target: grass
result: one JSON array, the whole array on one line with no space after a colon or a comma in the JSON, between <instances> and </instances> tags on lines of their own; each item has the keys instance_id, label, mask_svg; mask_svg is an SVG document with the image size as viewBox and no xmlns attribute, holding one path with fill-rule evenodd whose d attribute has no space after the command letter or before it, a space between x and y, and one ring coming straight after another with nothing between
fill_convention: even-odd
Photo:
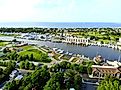
<instances>
[{"instance_id":1,"label":"grass","mask_svg":"<svg viewBox=\"0 0 121 90\"><path fill-rule=\"evenodd\" d=\"M19 53L20 56L25 56L26 55L31 56L29 55L33 54L34 58L38 60L39 60L39 59L41 56L42 52L36 49L31 49L27 50L25 52L25 50ZM27 49L28 49L28 48L27 47Z\"/></svg>"},{"instance_id":2,"label":"grass","mask_svg":"<svg viewBox=\"0 0 121 90\"><path fill-rule=\"evenodd\" d=\"M107 44L111 42L109 41L112 41L112 43L116 43L116 39L115 41L116 38L120 38L121 36L111 35L112 34L108 35L110 36L104 35L107 34L107 32L105 32L105 34L99 33L100 32L96 31L98 32L90 31L86 33L82 32L72 33L74 32L70 33L76 36L83 37L88 36L86 37L94 36L99 38L100 39L96 41L102 41ZM105 39L106 40L102 39L105 37L107 37L105 38L110 37L111 40Z\"/></svg>"},{"instance_id":3,"label":"grass","mask_svg":"<svg viewBox=\"0 0 121 90\"><path fill-rule=\"evenodd\" d=\"M5 46L10 43L8 42L0 42L0 46Z\"/></svg>"},{"instance_id":4,"label":"grass","mask_svg":"<svg viewBox=\"0 0 121 90\"><path fill-rule=\"evenodd\" d=\"M26 46L25 46L20 47L24 50L34 49L34 46L28 45Z\"/></svg>"},{"instance_id":5,"label":"grass","mask_svg":"<svg viewBox=\"0 0 121 90\"><path fill-rule=\"evenodd\" d=\"M23 47L26 49L23 51L19 52L19 55L22 56L28 55L30 58L31 53L32 55L33 53L34 61L41 62L48 62L52 61L48 58L47 54L46 54L41 51L37 49L35 49L32 47Z\"/></svg>"}]
</instances>

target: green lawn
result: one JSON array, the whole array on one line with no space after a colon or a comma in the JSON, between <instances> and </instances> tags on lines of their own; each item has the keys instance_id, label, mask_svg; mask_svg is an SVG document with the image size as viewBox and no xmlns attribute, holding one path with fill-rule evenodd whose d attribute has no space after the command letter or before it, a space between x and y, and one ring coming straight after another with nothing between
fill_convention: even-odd
<instances>
[{"instance_id":1,"label":"green lawn","mask_svg":"<svg viewBox=\"0 0 121 90\"><path fill-rule=\"evenodd\" d=\"M10 42L0 42L0 46L5 46Z\"/></svg>"},{"instance_id":2,"label":"green lawn","mask_svg":"<svg viewBox=\"0 0 121 90\"><path fill-rule=\"evenodd\" d=\"M42 53L42 52L36 49L28 49L27 47L28 50L21 51L19 54L21 56L29 55L29 57L32 53L35 59L36 57L37 61L40 57Z\"/></svg>"},{"instance_id":3,"label":"green lawn","mask_svg":"<svg viewBox=\"0 0 121 90\"><path fill-rule=\"evenodd\" d=\"M46 62L50 61L47 55L47 54L44 53L37 49L35 49L31 47L24 47L25 50L20 52L19 53L20 56L25 56L26 55L30 56L32 53L35 60L34 61L42 62Z\"/></svg>"},{"instance_id":4,"label":"green lawn","mask_svg":"<svg viewBox=\"0 0 121 90\"><path fill-rule=\"evenodd\" d=\"M75 33L72 32L72 34L76 36L83 37L88 36L86 37L94 36L100 38L96 41L102 41L107 44L108 43L110 43L110 40L112 43L116 43L116 38L120 38L121 36L111 35L106 35L107 33L105 31L105 34L100 33L97 31L98 32L90 31L86 33L85 32L81 32ZM109 38L112 40L106 39L104 41L104 36L106 38L111 37Z\"/></svg>"},{"instance_id":5,"label":"green lawn","mask_svg":"<svg viewBox=\"0 0 121 90\"><path fill-rule=\"evenodd\" d=\"M34 46L28 45L26 46L25 46L20 47L24 50L34 49Z\"/></svg>"}]
</instances>

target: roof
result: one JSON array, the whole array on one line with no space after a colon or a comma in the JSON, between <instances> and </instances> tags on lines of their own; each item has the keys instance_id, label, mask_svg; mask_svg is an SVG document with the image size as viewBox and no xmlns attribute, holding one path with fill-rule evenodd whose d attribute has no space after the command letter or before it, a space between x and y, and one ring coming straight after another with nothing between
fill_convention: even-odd
<instances>
[{"instance_id":1,"label":"roof","mask_svg":"<svg viewBox=\"0 0 121 90\"><path fill-rule=\"evenodd\" d=\"M12 73L13 74L17 73L19 71L17 70L13 70Z\"/></svg>"},{"instance_id":2,"label":"roof","mask_svg":"<svg viewBox=\"0 0 121 90\"><path fill-rule=\"evenodd\" d=\"M23 78L23 76L22 75L18 75L15 79L15 80L19 80Z\"/></svg>"},{"instance_id":3,"label":"roof","mask_svg":"<svg viewBox=\"0 0 121 90\"><path fill-rule=\"evenodd\" d=\"M92 65L93 68L109 68L114 69L118 67L112 66L102 66L96 65Z\"/></svg>"}]
</instances>

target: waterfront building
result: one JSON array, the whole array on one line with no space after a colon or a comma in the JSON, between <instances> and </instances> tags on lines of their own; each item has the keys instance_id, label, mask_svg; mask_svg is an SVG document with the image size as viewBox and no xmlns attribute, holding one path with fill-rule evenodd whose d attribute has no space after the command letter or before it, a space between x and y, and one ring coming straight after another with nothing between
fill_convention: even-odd
<instances>
[{"instance_id":1,"label":"waterfront building","mask_svg":"<svg viewBox=\"0 0 121 90\"><path fill-rule=\"evenodd\" d=\"M70 36L67 36L65 40L63 42L67 43L76 44L88 44L89 42L89 38L82 38Z\"/></svg>"},{"instance_id":2,"label":"waterfront building","mask_svg":"<svg viewBox=\"0 0 121 90\"><path fill-rule=\"evenodd\" d=\"M121 66L120 62L115 61L113 62L109 61L103 65L92 65L92 75L89 76L92 78L103 78L108 75L110 75L117 78L121 78Z\"/></svg>"}]
</instances>

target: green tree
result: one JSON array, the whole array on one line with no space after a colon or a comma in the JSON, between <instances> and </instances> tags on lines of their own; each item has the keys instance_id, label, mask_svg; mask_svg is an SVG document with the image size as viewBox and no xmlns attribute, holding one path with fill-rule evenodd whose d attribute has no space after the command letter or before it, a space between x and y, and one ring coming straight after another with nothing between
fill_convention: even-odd
<instances>
[{"instance_id":1,"label":"green tree","mask_svg":"<svg viewBox=\"0 0 121 90\"><path fill-rule=\"evenodd\" d=\"M29 64L30 64L26 59L25 64L25 69L29 70L27 69L29 69Z\"/></svg>"},{"instance_id":2,"label":"green tree","mask_svg":"<svg viewBox=\"0 0 121 90\"><path fill-rule=\"evenodd\" d=\"M20 63L20 69L24 69L25 67L25 63L26 62L22 61Z\"/></svg>"},{"instance_id":3,"label":"green tree","mask_svg":"<svg viewBox=\"0 0 121 90\"><path fill-rule=\"evenodd\" d=\"M30 61L33 61L34 59L33 54L31 54L30 57Z\"/></svg>"},{"instance_id":4,"label":"green tree","mask_svg":"<svg viewBox=\"0 0 121 90\"><path fill-rule=\"evenodd\" d=\"M30 70L34 70L35 68L35 66L32 62L31 64L30 62L29 67Z\"/></svg>"}]
</instances>

